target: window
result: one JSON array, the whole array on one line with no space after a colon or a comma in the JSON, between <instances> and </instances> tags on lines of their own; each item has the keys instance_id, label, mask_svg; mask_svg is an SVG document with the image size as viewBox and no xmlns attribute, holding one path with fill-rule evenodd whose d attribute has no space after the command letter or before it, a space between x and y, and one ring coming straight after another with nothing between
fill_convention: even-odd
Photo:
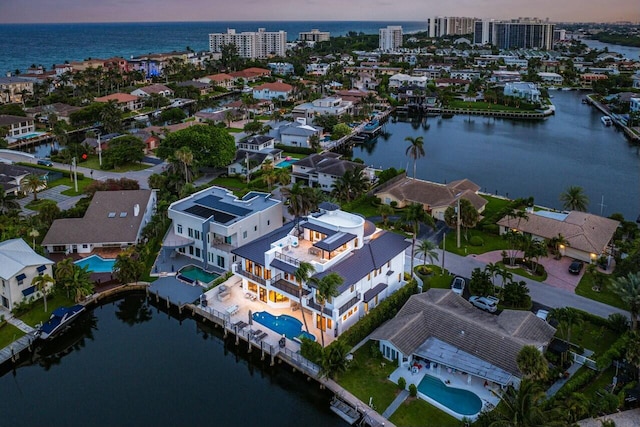
<instances>
[{"instance_id":1,"label":"window","mask_svg":"<svg viewBox=\"0 0 640 427\"><path fill-rule=\"evenodd\" d=\"M83 248L85 249L88 248L88 244L83 244L82 247Z\"/></svg>"},{"instance_id":2,"label":"window","mask_svg":"<svg viewBox=\"0 0 640 427\"><path fill-rule=\"evenodd\" d=\"M181 224L177 224L176 229L178 234L182 234L183 230L183 228Z\"/></svg>"},{"instance_id":3,"label":"window","mask_svg":"<svg viewBox=\"0 0 640 427\"><path fill-rule=\"evenodd\" d=\"M270 224L270 220L267 220L267 226L271 225Z\"/></svg>"},{"instance_id":4,"label":"window","mask_svg":"<svg viewBox=\"0 0 640 427\"><path fill-rule=\"evenodd\" d=\"M201 256L201 249L199 248L195 248L195 256L198 258L202 257Z\"/></svg>"},{"instance_id":5,"label":"window","mask_svg":"<svg viewBox=\"0 0 640 427\"><path fill-rule=\"evenodd\" d=\"M219 255L217 257L217 266L223 269L225 268L225 258Z\"/></svg>"},{"instance_id":6,"label":"window","mask_svg":"<svg viewBox=\"0 0 640 427\"><path fill-rule=\"evenodd\" d=\"M246 229L243 233L243 239L246 239L247 237L247 233Z\"/></svg>"},{"instance_id":7,"label":"window","mask_svg":"<svg viewBox=\"0 0 640 427\"><path fill-rule=\"evenodd\" d=\"M188 237L191 237L192 239L193 235L193 229L189 228L188 229Z\"/></svg>"},{"instance_id":8,"label":"window","mask_svg":"<svg viewBox=\"0 0 640 427\"><path fill-rule=\"evenodd\" d=\"M390 264L391 264L389 260L387 263L387 268L390 268Z\"/></svg>"},{"instance_id":9,"label":"window","mask_svg":"<svg viewBox=\"0 0 640 427\"><path fill-rule=\"evenodd\" d=\"M189 254L192 255L194 254L194 248L193 246L189 246Z\"/></svg>"},{"instance_id":10,"label":"window","mask_svg":"<svg viewBox=\"0 0 640 427\"><path fill-rule=\"evenodd\" d=\"M257 226L258 225L254 226L254 231L257 231Z\"/></svg>"}]
</instances>

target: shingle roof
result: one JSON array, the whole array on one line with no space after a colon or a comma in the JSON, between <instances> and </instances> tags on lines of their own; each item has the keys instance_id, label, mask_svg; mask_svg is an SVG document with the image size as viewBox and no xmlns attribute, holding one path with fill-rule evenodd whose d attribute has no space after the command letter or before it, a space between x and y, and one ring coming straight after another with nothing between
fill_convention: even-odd
<instances>
[{"instance_id":1,"label":"shingle roof","mask_svg":"<svg viewBox=\"0 0 640 427\"><path fill-rule=\"evenodd\" d=\"M413 354L428 338L433 337L456 347L469 354L480 358L516 376L521 376L516 361L517 355L524 345L546 346L555 334L555 329L531 312L506 310L497 316L482 311L472 306L469 302L447 289L431 289L426 292L412 296L393 319L383 325L371 334L372 339L389 341L405 354Z\"/></svg>"},{"instance_id":2,"label":"shingle roof","mask_svg":"<svg viewBox=\"0 0 640 427\"><path fill-rule=\"evenodd\" d=\"M397 234L389 232L381 232L379 236L371 240L360 249L354 251L342 261L321 273L315 275L315 277L321 278L332 272L339 274L344 280L343 284L339 288L339 293L343 292L371 272L381 267L411 245L403 239L403 237Z\"/></svg>"},{"instance_id":3,"label":"shingle roof","mask_svg":"<svg viewBox=\"0 0 640 427\"><path fill-rule=\"evenodd\" d=\"M32 121L33 119L27 117L10 115L0 115L0 126L4 126L9 125L16 124L27 121Z\"/></svg>"},{"instance_id":4,"label":"shingle roof","mask_svg":"<svg viewBox=\"0 0 640 427\"><path fill-rule=\"evenodd\" d=\"M7 280L11 278L27 266L53 265L52 261L38 254L21 238L17 238L0 242L0 278Z\"/></svg>"},{"instance_id":5,"label":"shingle roof","mask_svg":"<svg viewBox=\"0 0 640 427\"><path fill-rule=\"evenodd\" d=\"M112 243L135 242L144 218L144 214L152 194L152 190L126 190L122 191L100 191L96 192L83 218L72 218L55 220L43 240L43 245L61 245L83 243ZM139 207L139 215L134 215L134 207L137 203Z\"/></svg>"},{"instance_id":6,"label":"shingle roof","mask_svg":"<svg viewBox=\"0 0 640 427\"><path fill-rule=\"evenodd\" d=\"M157 94L169 91L169 92L173 92L170 88L164 85L160 84L153 84L155 85L151 85L140 88L142 91L148 94L156 93Z\"/></svg>"},{"instance_id":7,"label":"shingle roof","mask_svg":"<svg viewBox=\"0 0 640 427\"><path fill-rule=\"evenodd\" d=\"M600 254L612 238L620 222L608 218L577 211L571 211L563 221L553 218L533 213L528 214L528 220L520 220L513 218L503 217L497 224L511 228L516 228L521 231L549 239L556 237L560 234L565 237L570 247L586 252Z\"/></svg>"}]
</instances>

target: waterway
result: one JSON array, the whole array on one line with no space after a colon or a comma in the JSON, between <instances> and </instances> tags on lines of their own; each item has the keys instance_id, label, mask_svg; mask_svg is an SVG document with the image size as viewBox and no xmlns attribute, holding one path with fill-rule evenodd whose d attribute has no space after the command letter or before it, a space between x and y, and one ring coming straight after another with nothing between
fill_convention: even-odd
<instances>
[{"instance_id":1,"label":"waterway","mask_svg":"<svg viewBox=\"0 0 640 427\"><path fill-rule=\"evenodd\" d=\"M329 410L330 394L284 364L270 367L268 359L262 362L258 351L247 356L246 344L236 347L233 339L223 340L220 331L201 325L189 318L180 321L146 304L143 296L129 296L121 300L101 306L80 318L66 333L39 351L32 364L20 367L0 377L0 425L17 427L43 425L69 426L161 426L200 425L232 426L245 425L276 426L340 426L347 425Z\"/></svg>"},{"instance_id":2,"label":"waterway","mask_svg":"<svg viewBox=\"0 0 640 427\"><path fill-rule=\"evenodd\" d=\"M384 127L386 134L378 137L370 143L359 145L353 148L353 157L362 159L366 164L379 168L403 168L413 175L413 163L406 154L408 143L404 138L423 136L426 155L417 161L417 177L443 183L458 179L467 178L478 184L483 191L513 198L533 196L537 204L560 209L559 195L569 186L582 186L589 199L589 212L607 216L616 212L622 213L627 219L635 220L640 212L640 147L631 145L617 128L603 126L600 120L602 114L594 108L580 103L586 92L572 91L551 91L557 114L542 121L523 121L461 115L448 119L437 117L414 119L398 116L397 121L391 120Z\"/></svg>"}]
</instances>

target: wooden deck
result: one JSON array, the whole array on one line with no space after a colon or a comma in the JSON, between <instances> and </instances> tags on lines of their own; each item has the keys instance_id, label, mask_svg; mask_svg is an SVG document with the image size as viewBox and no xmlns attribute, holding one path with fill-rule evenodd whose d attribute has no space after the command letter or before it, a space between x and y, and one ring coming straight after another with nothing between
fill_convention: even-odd
<instances>
[{"instance_id":1,"label":"wooden deck","mask_svg":"<svg viewBox=\"0 0 640 427\"><path fill-rule=\"evenodd\" d=\"M14 363L18 362L20 358L20 354L26 349L30 350L33 343L35 339L33 333L29 333L20 338L4 348L0 352L0 365L6 362L10 361Z\"/></svg>"}]
</instances>

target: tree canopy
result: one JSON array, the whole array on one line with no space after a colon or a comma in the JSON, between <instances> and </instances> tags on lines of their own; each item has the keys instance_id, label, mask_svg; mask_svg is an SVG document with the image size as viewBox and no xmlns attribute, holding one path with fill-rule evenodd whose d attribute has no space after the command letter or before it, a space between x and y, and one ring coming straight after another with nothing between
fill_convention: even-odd
<instances>
[{"instance_id":1,"label":"tree canopy","mask_svg":"<svg viewBox=\"0 0 640 427\"><path fill-rule=\"evenodd\" d=\"M157 155L161 158L166 160L174 155L177 150L183 147L189 147L199 166L212 167L223 167L234 161L236 150L234 138L229 133L226 129L211 126L201 125L195 125L169 134L161 143L157 151Z\"/></svg>"},{"instance_id":2,"label":"tree canopy","mask_svg":"<svg viewBox=\"0 0 640 427\"><path fill-rule=\"evenodd\" d=\"M108 149L104 150L103 161L103 169L109 169L115 168L130 163L141 162L144 158L144 152L145 144L139 138L129 135L115 138L109 142Z\"/></svg>"}]
</instances>

